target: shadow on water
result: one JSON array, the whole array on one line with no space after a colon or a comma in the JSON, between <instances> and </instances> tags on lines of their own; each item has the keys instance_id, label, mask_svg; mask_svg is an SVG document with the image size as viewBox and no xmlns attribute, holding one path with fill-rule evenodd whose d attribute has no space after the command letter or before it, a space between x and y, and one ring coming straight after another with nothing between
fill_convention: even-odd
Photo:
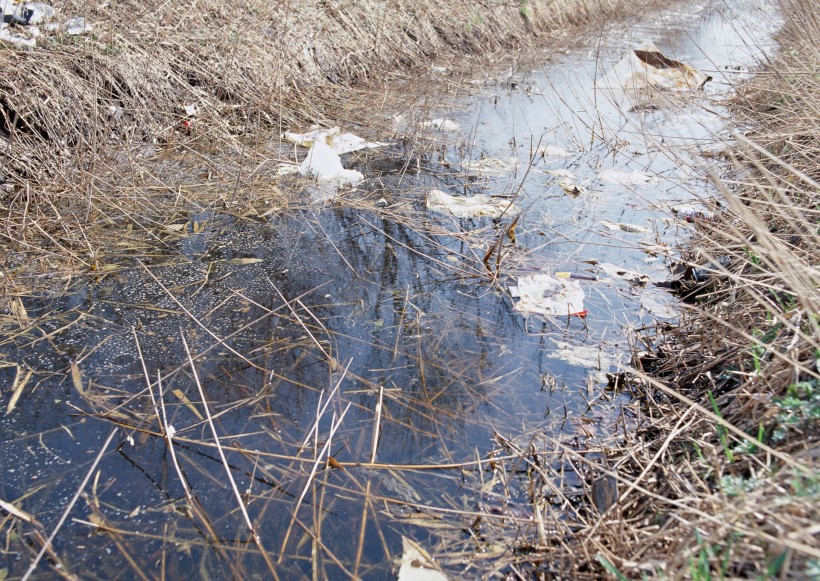
<instances>
[{"instance_id":1,"label":"shadow on water","mask_svg":"<svg viewBox=\"0 0 820 581\"><path fill-rule=\"evenodd\" d=\"M628 394L608 392L604 375L630 359L629 331L676 316L668 294L649 283L668 277L668 247L690 227L670 217L670 206L715 194L686 160L706 148L718 104L673 104L628 112L592 87L592 78L633 41L612 30L591 54L570 54L482 91L450 116L472 131L438 162L397 163L386 154L351 159L368 177L368 183L325 204L304 204L293 211L254 219L195 209L152 247L123 249L114 268L49 295L25 300L29 327L5 333L1 344L4 409L2 496L42 522L42 529L2 520L8 542L0 561L13 578L22 575L86 475L91 477L39 571L51 577L56 566L84 577L263 577L271 574L252 538L226 472L226 463L251 520L280 577L389 577L404 534L425 542L437 528L466 532L484 509L476 492L493 493L491 452L521 433L572 443L576 450L599 448L636 423ZM663 31L667 51L716 75L719 68L752 63L752 55L732 53L728 7L708 6L689 22L679 14L633 31L635 37ZM518 196L515 203L524 210L514 242L506 241L500 277L490 277L480 260L511 220L458 219L426 212L422 194L432 188ZM600 279L584 281L586 317L522 318L507 289L517 275L535 271L592 274ZM585 475L567 469L559 485L583 495ZM223 463L196 383L200 383L226 458ZM120 430L94 470L89 471L113 425ZM526 505L525 485L504 484L507 493ZM639 284L617 273L623 269L646 275ZM163 437L173 435L175 459ZM636 229L602 227L604 220ZM579 188L573 197L562 180Z\"/></svg>"}]
</instances>

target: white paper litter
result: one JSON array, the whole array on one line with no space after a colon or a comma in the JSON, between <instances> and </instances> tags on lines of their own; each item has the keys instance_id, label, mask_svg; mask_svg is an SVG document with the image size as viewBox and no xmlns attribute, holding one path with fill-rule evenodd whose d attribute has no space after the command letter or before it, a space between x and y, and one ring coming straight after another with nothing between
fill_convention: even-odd
<instances>
[{"instance_id":1,"label":"white paper litter","mask_svg":"<svg viewBox=\"0 0 820 581\"><path fill-rule=\"evenodd\" d=\"M442 118L438 118L430 121L425 122L421 123L421 127L426 127L438 129L442 131L446 131L451 132L456 131L460 129L460 125L458 123L448 119Z\"/></svg>"},{"instance_id":2,"label":"white paper litter","mask_svg":"<svg viewBox=\"0 0 820 581\"><path fill-rule=\"evenodd\" d=\"M577 280L558 279L546 274L538 274L517 278L517 289L520 299L514 306L515 310L529 314L553 315L562 316L579 314L584 311L584 292Z\"/></svg>"},{"instance_id":3,"label":"white paper litter","mask_svg":"<svg viewBox=\"0 0 820 581\"><path fill-rule=\"evenodd\" d=\"M646 174L636 171L626 172L613 169L607 169L602 171L598 174L598 178L609 183L627 186L633 186L645 184L652 181L652 177Z\"/></svg>"},{"instance_id":4,"label":"white paper litter","mask_svg":"<svg viewBox=\"0 0 820 581\"><path fill-rule=\"evenodd\" d=\"M448 577L442 573L428 553L416 543L406 537L402 536L403 552L400 568L398 574L398 581L447 581Z\"/></svg>"},{"instance_id":5,"label":"white paper litter","mask_svg":"<svg viewBox=\"0 0 820 581\"><path fill-rule=\"evenodd\" d=\"M426 204L429 210L450 215L461 218L467 218L484 216L496 218L501 217L503 213L511 214L518 211L509 200L492 198L488 195L460 196L452 196L439 190L433 190L428 193Z\"/></svg>"},{"instance_id":6,"label":"white paper litter","mask_svg":"<svg viewBox=\"0 0 820 581\"><path fill-rule=\"evenodd\" d=\"M323 140L316 140L299 168L299 172L302 176L315 178L319 182L338 186L354 184L362 180L364 176L359 171L344 169L339 156Z\"/></svg>"},{"instance_id":7,"label":"white paper litter","mask_svg":"<svg viewBox=\"0 0 820 581\"><path fill-rule=\"evenodd\" d=\"M369 142L362 138L350 133L341 133L340 128L334 127L327 129L314 129L304 133L285 132L281 137L290 142L305 147L312 147L315 142L320 141L329 146L331 150L340 155L346 153L367 149L381 147L388 144L381 142Z\"/></svg>"},{"instance_id":8,"label":"white paper litter","mask_svg":"<svg viewBox=\"0 0 820 581\"><path fill-rule=\"evenodd\" d=\"M617 223L606 220L601 220L600 225L614 231L619 230L630 233L646 233L650 232L650 228L634 224L624 223Z\"/></svg>"}]
</instances>

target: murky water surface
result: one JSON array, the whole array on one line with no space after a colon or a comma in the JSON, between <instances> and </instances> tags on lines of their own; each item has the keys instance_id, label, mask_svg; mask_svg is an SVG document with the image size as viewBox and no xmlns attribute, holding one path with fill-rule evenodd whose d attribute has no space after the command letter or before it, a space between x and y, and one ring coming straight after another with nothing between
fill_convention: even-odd
<instances>
[{"instance_id":1,"label":"murky water surface","mask_svg":"<svg viewBox=\"0 0 820 581\"><path fill-rule=\"evenodd\" d=\"M385 151L344 159L368 180L330 202L300 205L295 211L251 219L196 209L145 251L125 246L111 271L23 303L35 330L5 336L0 347L3 415L0 419L3 467L0 497L33 515L49 533L86 477L82 493L34 576L55 577L55 566L87 578L270 577L272 567L284 578L392 577L403 535L435 545L434 516L442 526L467 527L483 509L478 492L493 472L485 457L504 438L532 437L596 447L636 423L628 395L605 391L605 375L630 359L629 331L676 316L673 298L653 283L669 278L668 245L692 228L671 215L671 207L715 194L692 161L713 146L712 134L725 123L719 98L769 43L770 13L757 4L709 4L646 16L646 22L609 27L583 51L549 56L540 68L479 78L457 109L435 112L460 124L460 131L446 135L442 156L415 158ZM649 37L671 58L689 63L714 77L701 96L633 103L592 86L628 49ZM520 274L570 272L599 280L580 280L587 316L521 316L509 291ZM521 213L514 242L505 238L497 278L490 277L481 261L514 217L459 219L426 211L423 195L430 190L513 197ZM31 525L5 522L0 566L13 578L21 576L42 544ZM240 499L269 557L267 564L249 534ZM559 485L583 491L581 477L567 474ZM201 396L203 392L223 451L216 446ZM175 458L161 435L173 427ZM623 270L645 275L638 285ZM118 430L107 449L103 444L114 427Z\"/></svg>"}]
</instances>

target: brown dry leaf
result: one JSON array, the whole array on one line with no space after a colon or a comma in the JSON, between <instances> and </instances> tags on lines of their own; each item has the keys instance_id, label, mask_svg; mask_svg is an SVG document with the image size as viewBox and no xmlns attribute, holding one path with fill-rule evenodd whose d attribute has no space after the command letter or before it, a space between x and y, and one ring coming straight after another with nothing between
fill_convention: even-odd
<instances>
[{"instance_id":1,"label":"brown dry leaf","mask_svg":"<svg viewBox=\"0 0 820 581\"><path fill-rule=\"evenodd\" d=\"M10 300L9 305L11 312L16 319L19 325L23 327L29 324L29 317L20 297L16 297Z\"/></svg>"},{"instance_id":2,"label":"brown dry leaf","mask_svg":"<svg viewBox=\"0 0 820 581\"><path fill-rule=\"evenodd\" d=\"M235 259L231 259L225 260L225 263L232 265L246 265L258 263L264 260L260 258L237 258Z\"/></svg>"},{"instance_id":3,"label":"brown dry leaf","mask_svg":"<svg viewBox=\"0 0 820 581\"><path fill-rule=\"evenodd\" d=\"M24 388L33 374L33 370L28 370L23 378L21 379L22 370L18 364L14 382L12 385L12 394L7 406L6 415L8 415L15 407Z\"/></svg>"},{"instance_id":4,"label":"brown dry leaf","mask_svg":"<svg viewBox=\"0 0 820 581\"><path fill-rule=\"evenodd\" d=\"M73 385L81 397L85 397L85 391L83 385L82 377L82 373L77 363L72 362L70 368L70 372L72 380Z\"/></svg>"},{"instance_id":5,"label":"brown dry leaf","mask_svg":"<svg viewBox=\"0 0 820 581\"><path fill-rule=\"evenodd\" d=\"M43 527L35 517L10 503L0 500L0 508L15 517L28 523L34 524L39 527Z\"/></svg>"},{"instance_id":6,"label":"brown dry leaf","mask_svg":"<svg viewBox=\"0 0 820 581\"><path fill-rule=\"evenodd\" d=\"M197 409L184 393L179 389L174 389L172 392L178 399L184 403L201 422L205 419L203 417Z\"/></svg>"}]
</instances>

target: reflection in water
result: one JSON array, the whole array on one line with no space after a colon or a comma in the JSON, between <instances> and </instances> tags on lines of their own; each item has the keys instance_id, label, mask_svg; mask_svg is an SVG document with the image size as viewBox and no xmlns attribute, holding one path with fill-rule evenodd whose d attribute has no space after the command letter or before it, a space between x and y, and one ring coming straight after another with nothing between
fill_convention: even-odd
<instances>
[{"instance_id":1,"label":"reflection in water","mask_svg":"<svg viewBox=\"0 0 820 581\"><path fill-rule=\"evenodd\" d=\"M613 34L605 45L613 59L572 53L527 76L524 89L473 98L454 119L472 129L471 178L464 181L441 165L414 175L377 158L362 162L372 191L391 200L384 212L368 205L364 189L342 195L340 202L261 220L193 212L190 228L164 236L162 245L144 251L124 250L109 274L25 303L33 328L6 334L0 344L2 385L19 388L20 398L1 422L4 472L0 496L39 518L49 531L90 467L112 425L120 426L116 447L106 452L85 493L58 536L50 559L70 572L93 571L105 578L139 569L151 576L247 577L268 572L227 481L183 341L187 343L232 475L279 576L385 577L407 531L423 543L427 529L408 524L434 509L450 516L447 526L468 528L476 514L493 514L497 505L479 503L475 492L493 472L484 455L496 448L550 447L551 438L565 438L578 448L607 439L616 425L625 430L627 396L605 392L602 374L628 359L627 329L653 324L655 317L671 316L665 291L611 274L627 268L658 282L668 275L663 249L688 227L669 218L668 206L713 192L678 163L709 135L715 108L682 102L627 113L611 96L594 92L592 79L633 40ZM722 10L704 8L694 22L664 20L655 42L673 57L710 71L749 61ZM521 192L516 204L525 209L513 241L504 243L500 277L489 277L480 260L510 222L428 215L417 203L420 190L453 186L450 195L469 189L495 195ZM568 271L601 277L582 281L588 317L521 318L506 289L517 273ZM30 560L23 543L38 551L40 542L21 526L0 563L19 576ZM505 483L514 500L527 507L526 487ZM568 472L561 485L582 491L581 477ZM526 509L511 503L499 511L526 515ZM172 430L176 462L162 435ZM537 433L535 443L514 438L521 433ZM636 227L611 230L602 221ZM579 185L573 198L562 180ZM447 165L468 163L454 154ZM187 501L183 478L196 500ZM699 56L699 44L713 60Z\"/></svg>"}]
</instances>

